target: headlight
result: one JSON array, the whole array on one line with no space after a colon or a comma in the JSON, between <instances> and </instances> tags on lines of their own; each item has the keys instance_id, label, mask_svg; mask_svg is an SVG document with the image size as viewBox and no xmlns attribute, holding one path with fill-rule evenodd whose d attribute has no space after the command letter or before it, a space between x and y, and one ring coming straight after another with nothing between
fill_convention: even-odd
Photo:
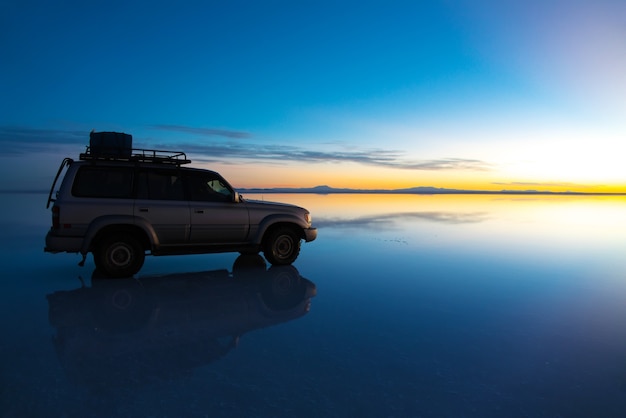
<instances>
[{"instance_id":1,"label":"headlight","mask_svg":"<svg viewBox=\"0 0 626 418\"><path fill-rule=\"evenodd\" d=\"M305 222L309 223L309 225L312 221L312 219L310 213L305 213L304 216Z\"/></svg>"}]
</instances>

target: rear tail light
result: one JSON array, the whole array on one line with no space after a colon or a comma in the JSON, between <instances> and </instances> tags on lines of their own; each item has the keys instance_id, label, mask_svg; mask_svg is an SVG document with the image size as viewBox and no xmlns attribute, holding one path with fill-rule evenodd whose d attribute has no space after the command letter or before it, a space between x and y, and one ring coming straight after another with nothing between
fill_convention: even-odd
<instances>
[{"instance_id":1,"label":"rear tail light","mask_svg":"<svg viewBox=\"0 0 626 418\"><path fill-rule=\"evenodd\" d=\"M54 205L52 208L52 229L59 229L60 225L60 209L58 206Z\"/></svg>"}]
</instances>

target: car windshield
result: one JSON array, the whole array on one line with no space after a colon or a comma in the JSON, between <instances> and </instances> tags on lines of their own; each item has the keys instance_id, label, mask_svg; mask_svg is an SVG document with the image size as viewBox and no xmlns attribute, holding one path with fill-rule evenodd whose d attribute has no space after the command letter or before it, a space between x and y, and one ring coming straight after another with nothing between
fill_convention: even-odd
<instances>
[{"instance_id":1,"label":"car windshield","mask_svg":"<svg viewBox=\"0 0 626 418\"><path fill-rule=\"evenodd\" d=\"M192 202L193 201L232 201L233 192L221 178L211 173L195 173L188 178Z\"/></svg>"}]
</instances>

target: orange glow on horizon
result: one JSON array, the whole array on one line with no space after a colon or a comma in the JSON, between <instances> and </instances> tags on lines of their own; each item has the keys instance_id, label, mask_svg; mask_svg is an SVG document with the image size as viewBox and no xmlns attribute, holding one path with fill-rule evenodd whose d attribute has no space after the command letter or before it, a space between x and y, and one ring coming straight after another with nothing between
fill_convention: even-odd
<instances>
[{"instance_id":1,"label":"orange glow on horizon","mask_svg":"<svg viewBox=\"0 0 626 418\"><path fill-rule=\"evenodd\" d=\"M498 173L489 172L418 171L349 165L336 165L304 164L300 166L290 165L266 165L239 163L237 164L195 164L203 168L207 168L220 172L236 189L253 188L310 188L318 186L327 186L339 189L343 188L365 190L391 190L421 187L432 187L446 189L495 192L502 191L572 192L583 193L626 193L626 184L615 182L590 183L547 180L543 181L507 178L498 178Z\"/></svg>"}]
</instances>

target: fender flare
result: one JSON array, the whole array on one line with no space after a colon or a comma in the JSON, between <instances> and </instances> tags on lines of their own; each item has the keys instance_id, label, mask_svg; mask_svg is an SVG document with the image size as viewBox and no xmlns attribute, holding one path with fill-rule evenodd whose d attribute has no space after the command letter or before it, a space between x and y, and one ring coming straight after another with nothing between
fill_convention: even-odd
<instances>
[{"instance_id":1,"label":"fender flare","mask_svg":"<svg viewBox=\"0 0 626 418\"><path fill-rule=\"evenodd\" d=\"M93 220L86 231L80 251L80 253L84 255L93 250L92 246L94 240L101 231L106 228L118 228L122 230L126 227L130 227L134 229L139 229L144 233L150 245L150 249L156 248L160 245L157 235L151 225L144 219L129 215L105 215L97 218Z\"/></svg>"},{"instance_id":2,"label":"fender flare","mask_svg":"<svg viewBox=\"0 0 626 418\"><path fill-rule=\"evenodd\" d=\"M298 233L302 239L304 238L304 234L303 230L308 227L303 220L296 216L288 214L277 214L275 215L270 215L264 218L258 225L255 235L251 238L251 242L257 245L262 244L263 238L267 231L274 226L280 224L285 225L289 225L297 227Z\"/></svg>"}]
</instances>

